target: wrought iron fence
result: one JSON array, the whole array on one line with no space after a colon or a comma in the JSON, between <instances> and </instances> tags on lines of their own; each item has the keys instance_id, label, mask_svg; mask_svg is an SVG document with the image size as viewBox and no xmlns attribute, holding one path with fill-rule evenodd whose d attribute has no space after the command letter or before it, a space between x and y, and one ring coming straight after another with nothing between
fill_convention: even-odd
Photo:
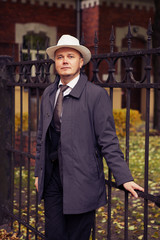
<instances>
[{"instance_id":1,"label":"wrought iron fence","mask_svg":"<svg viewBox=\"0 0 160 240\"><path fill-rule=\"evenodd\" d=\"M30 60L30 50L28 50L28 60L23 61L21 53L21 59L18 63L11 60L5 64L7 71L7 91L11 92L10 108L11 120L10 129L11 139L7 142L6 149L8 153L8 158L10 162L11 185L9 201L3 206L5 214L11 217L12 221L12 225L16 231L26 239L44 239L44 227L43 204L38 207L37 194L34 185L34 169L35 155L36 133L38 122L40 101L43 90L52 82L54 74L54 62L49 59L39 59L38 49L37 52L37 60L33 61ZM147 48L134 51L131 50L132 36L129 24L127 37L128 47L127 51L123 52L114 52L114 43L115 39L113 30L112 28L110 39L110 53L98 54L98 40L95 33L94 46L94 53L90 65L92 65L92 76L91 81L110 90L110 95L112 102L115 88L125 89L126 99L126 119L125 158L128 164L130 163L129 151L130 143L130 122L131 92L134 89L146 89L146 95L145 135L145 148L144 183L145 193L138 192L139 197L145 200L141 201L144 213L143 222L144 226L143 239L148 240L148 220L149 216L148 211L149 202L153 202L160 208L160 197L149 193L148 187L149 183L149 146L150 112L150 93L151 89L160 89L160 83L155 83L151 81L152 69L152 56L160 54L160 48L155 49L151 48L152 35L151 22L149 22L147 34L148 38L147 43ZM106 185L108 193L108 205L106 209L107 213L106 239L112 239L113 234L112 201L113 191L117 188L115 183L112 179L112 174L109 169L106 178ZM129 234L129 200L128 193L124 191L124 240L130 239ZM141 79L137 80L134 76L134 63L137 58L142 58L144 63L144 73ZM103 68L104 62L107 66L108 75L106 81L102 80L102 73L99 69ZM123 64L123 77L117 76L117 65L119 61ZM95 223L95 228L92 233L92 239L97 239L96 233L98 228ZM15 103L18 94L19 98L19 110L15 109ZM27 120L25 123L24 113L27 113ZM122 192L122 188L118 191Z\"/></svg>"}]
</instances>

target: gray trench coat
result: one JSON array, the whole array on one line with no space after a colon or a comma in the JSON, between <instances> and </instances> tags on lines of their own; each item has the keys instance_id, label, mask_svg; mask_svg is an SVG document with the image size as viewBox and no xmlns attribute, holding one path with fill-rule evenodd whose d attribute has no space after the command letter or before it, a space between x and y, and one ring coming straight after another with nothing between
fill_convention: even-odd
<instances>
[{"instance_id":1,"label":"gray trench coat","mask_svg":"<svg viewBox=\"0 0 160 240\"><path fill-rule=\"evenodd\" d=\"M118 186L126 182L134 180L121 152L115 130L110 99L105 89L104 89L89 82L85 74L81 74L78 82L69 95L64 98L63 105L63 111L61 129L61 151L59 154L61 175L63 175L63 210L64 214L78 214L96 209L103 205L107 202L102 158L104 157L113 174ZM45 150L46 134L53 115L53 105L57 88L57 83L60 79L56 79L55 83L46 88L42 97L40 118L37 136L37 150L36 159L35 176L39 176L39 203L43 196L45 172Z\"/></svg>"}]
</instances>

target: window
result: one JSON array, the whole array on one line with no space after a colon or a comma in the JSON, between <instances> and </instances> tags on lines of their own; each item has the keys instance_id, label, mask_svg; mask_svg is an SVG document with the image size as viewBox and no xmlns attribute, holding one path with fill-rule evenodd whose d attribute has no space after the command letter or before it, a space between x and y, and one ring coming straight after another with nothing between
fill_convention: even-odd
<instances>
[{"instance_id":1,"label":"window","mask_svg":"<svg viewBox=\"0 0 160 240\"><path fill-rule=\"evenodd\" d=\"M44 59L46 54L45 51L45 50L49 44L49 40L47 36L43 33L35 34L37 33L30 32L32 33L27 33L23 38L22 50L23 60L28 60L28 47L30 50L30 56L31 60L36 60L37 58L37 48L39 51L39 59Z\"/></svg>"},{"instance_id":2,"label":"window","mask_svg":"<svg viewBox=\"0 0 160 240\"><path fill-rule=\"evenodd\" d=\"M27 33L24 37L23 35L22 52L22 59L23 61L32 60L37 60L45 59L46 55L46 51L45 51L49 43L49 40L44 33L40 33L36 34L37 33L29 32L31 33ZM36 73L35 66L32 66L31 72L31 76L34 77L36 76ZM41 74L42 78L44 74L44 69L41 69L42 75ZM30 56L28 56L28 47L30 50ZM38 51L38 57L37 54L37 49Z\"/></svg>"}]
</instances>

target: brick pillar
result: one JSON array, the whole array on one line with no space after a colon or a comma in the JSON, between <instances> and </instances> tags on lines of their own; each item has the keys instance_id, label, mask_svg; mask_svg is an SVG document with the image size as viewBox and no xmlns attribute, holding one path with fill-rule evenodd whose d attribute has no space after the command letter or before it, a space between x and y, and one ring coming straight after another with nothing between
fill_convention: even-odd
<instances>
[{"instance_id":1,"label":"brick pillar","mask_svg":"<svg viewBox=\"0 0 160 240\"><path fill-rule=\"evenodd\" d=\"M10 175L11 169L10 167L11 163L10 155L6 150L6 146L7 144L11 144L11 114L12 108L11 102L12 104L11 97L11 90L9 93L9 88L7 88L7 81L9 78L9 73L7 69L6 64L12 61L12 58L8 56L0 56L0 225L4 224L7 219L4 213L3 208L5 206L7 207L9 201L11 197L10 194L11 191L10 186L10 180L11 173Z\"/></svg>"}]
</instances>

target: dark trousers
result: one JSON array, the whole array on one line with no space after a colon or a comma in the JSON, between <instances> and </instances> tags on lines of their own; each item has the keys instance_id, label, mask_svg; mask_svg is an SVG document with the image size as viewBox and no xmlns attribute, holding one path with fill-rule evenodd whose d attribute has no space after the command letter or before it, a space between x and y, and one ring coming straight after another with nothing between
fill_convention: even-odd
<instances>
[{"instance_id":1,"label":"dark trousers","mask_svg":"<svg viewBox=\"0 0 160 240\"><path fill-rule=\"evenodd\" d=\"M49 240L89 240L92 226L93 227L95 215L95 211L79 214L71 214L69 215L63 214L63 189L60 178L59 172L59 168L58 163L54 163L52 176L48 185L44 192L44 196L45 218L45 229L46 239Z\"/></svg>"}]
</instances>

